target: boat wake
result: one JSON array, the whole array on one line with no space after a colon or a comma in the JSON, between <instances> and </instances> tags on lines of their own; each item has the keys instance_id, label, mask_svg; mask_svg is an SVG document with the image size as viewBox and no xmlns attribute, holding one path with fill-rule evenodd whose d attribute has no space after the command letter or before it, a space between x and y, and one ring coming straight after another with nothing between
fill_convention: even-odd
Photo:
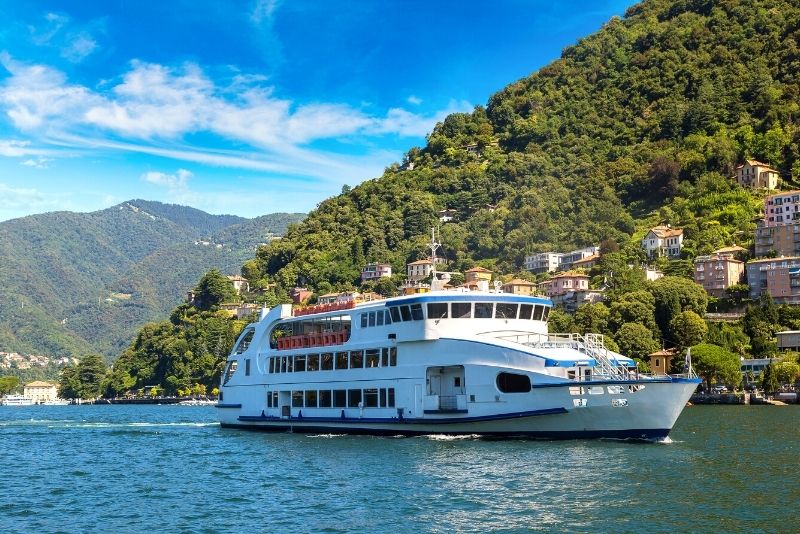
<instances>
[{"instance_id":1,"label":"boat wake","mask_svg":"<svg viewBox=\"0 0 800 534\"><path fill-rule=\"evenodd\" d=\"M434 441L448 441L471 440L477 440L482 438L482 436L478 434L455 435L441 434L431 434L423 436L425 438Z\"/></svg>"}]
</instances>

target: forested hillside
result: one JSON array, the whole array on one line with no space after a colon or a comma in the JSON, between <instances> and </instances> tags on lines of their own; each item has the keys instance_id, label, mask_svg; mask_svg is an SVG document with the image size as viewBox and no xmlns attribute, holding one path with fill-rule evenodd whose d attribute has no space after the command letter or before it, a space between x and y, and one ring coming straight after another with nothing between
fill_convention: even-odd
<instances>
[{"instance_id":1,"label":"forested hillside","mask_svg":"<svg viewBox=\"0 0 800 534\"><path fill-rule=\"evenodd\" d=\"M239 217L211 215L196 209L139 200L134 200L101 211L90 213L57 212L32 216L0 223L0 275L4 281L0 288L0 350L56 356L80 356L89 352L101 352L110 358L118 355L144 323L164 315L184 298L186 292L206 270L215 266L229 273L238 273L243 262L252 256L257 246L284 232L288 224L299 221L303 216L296 214L275 214L250 220Z\"/></svg>"},{"instance_id":2,"label":"forested hillside","mask_svg":"<svg viewBox=\"0 0 800 534\"><path fill-rule=\"evenodd\" d=\"M800 6L788 0L649 0L631 8L623 19L612 19L603 29L564 51L561 59L500 91L471 113L450 115L434 129L424 147L410 149L403 162L387 168L383 175L324 202L282 240L260 250L246 270L251 277L277 281L280 292L300 283L322 291L356 284L362 264L368 261L390 262L396 271L424 254L424 244L431 226L438 223L437 209L457 209L456 221L441 226L442 249L457 270L479 263L509 273L521 270L523 256L535 251L562 250L603 242L610 250L620 246L635 258L638 240L648 226L662 222L685 228L685 257L734 243L749 245L759 198L735 185L731 178L735 165L748 157L765 161L780 170L784 185L795 183L800 173L798 115L800 88Z\"/></svg>"}]
</instances>

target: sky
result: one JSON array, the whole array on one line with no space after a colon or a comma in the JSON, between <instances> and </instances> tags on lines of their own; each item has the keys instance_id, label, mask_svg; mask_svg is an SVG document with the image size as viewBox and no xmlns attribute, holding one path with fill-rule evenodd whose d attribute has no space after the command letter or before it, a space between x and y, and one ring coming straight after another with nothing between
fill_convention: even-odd
<instances>
[{"instance_id":1,"label":"sky","mask_svg":"<svg viewBox=\"0 0 800 534\"><path fill-rule=\"evenodd\" d=\"M563 48L600 29L613 15L621 16L633 0L502 0L494 3L471 0L350 0L346 2L315 0L167 0L0 1L0 221L48 211L95 211L135 198L188 205L213 213L252 217L280 211L306 212L342 189L376 177L412 147L424 145L426 134L449 113L471 111L495 92L558 58Z\"/></svg>"}]
</instances>

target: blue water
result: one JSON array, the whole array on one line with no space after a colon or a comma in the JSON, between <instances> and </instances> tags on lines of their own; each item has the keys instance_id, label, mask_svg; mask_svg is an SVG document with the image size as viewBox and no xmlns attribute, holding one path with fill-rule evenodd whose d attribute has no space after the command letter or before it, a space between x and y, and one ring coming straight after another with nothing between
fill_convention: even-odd
<instances>
[{"instance_id":1,"label":"blue water","mask_svg":"<svg viewBox=\"0 0 800 534\"><path fill-rule=\"evenodd\" d=\"M59 406L55 407L0 407L0 532L487 532L563 531L578 532L796 532L800 526L800 407L689 407L680 418L668 445L604 441L503 441L444 437L390 438L256 433L218 428L211 407L153 406Z\"/></svg>"}]
</instances>

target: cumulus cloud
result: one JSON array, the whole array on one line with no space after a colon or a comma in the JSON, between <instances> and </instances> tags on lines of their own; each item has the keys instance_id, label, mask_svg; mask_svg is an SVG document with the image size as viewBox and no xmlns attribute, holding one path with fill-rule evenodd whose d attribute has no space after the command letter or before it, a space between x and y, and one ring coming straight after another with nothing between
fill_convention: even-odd
<instances>
[{"instance_id":1,"label":"cumulus cloud","mask_svg":"<svg viewBox=\"0 0 800 534\"><path fill-rule=\"evenodd\" d=\"M407 98L407 102L408 102L413 105L419 105L423 102L422 101L421 99L413 95L412 95Z\"/></svg>"},{"instance_id":2,"label":"cumulus cloud","mask_svg":"<svg viewBox=\"0 0 800 534\"><path fill-rule=\"evenodd\" d=\"M39 157L25 160L20 163L21 165L35 168L40 169L45 169L49 168L48 163L53 160L49 158Z\"/></svg>"},{"instance_id":3,"label":"cumulus cloud","mask_svg":"<svg viewBox=\"0 0 800 534\"><path fill-rule=\"evenodd\" d=\"M188 180L194 175L186 169L179 169L175 174L169 174L153 171L145 173L141 176L142 180L153 184L166 187L173 192L184 192L188 191Z\"/></svg>"},{"instance_id":4,"label":"cumulus cloud","mask_svg":"<svg viewBox=\"0 0 800 534\"><path fill-rule=\"evenodd\" d=\"M67 44L61 51L61 56L71 62L76 63L82 61L94 52L98 47L97 41L87 32L81 32L76 35L71 36Z\"/></svg>"}]
</instances>

